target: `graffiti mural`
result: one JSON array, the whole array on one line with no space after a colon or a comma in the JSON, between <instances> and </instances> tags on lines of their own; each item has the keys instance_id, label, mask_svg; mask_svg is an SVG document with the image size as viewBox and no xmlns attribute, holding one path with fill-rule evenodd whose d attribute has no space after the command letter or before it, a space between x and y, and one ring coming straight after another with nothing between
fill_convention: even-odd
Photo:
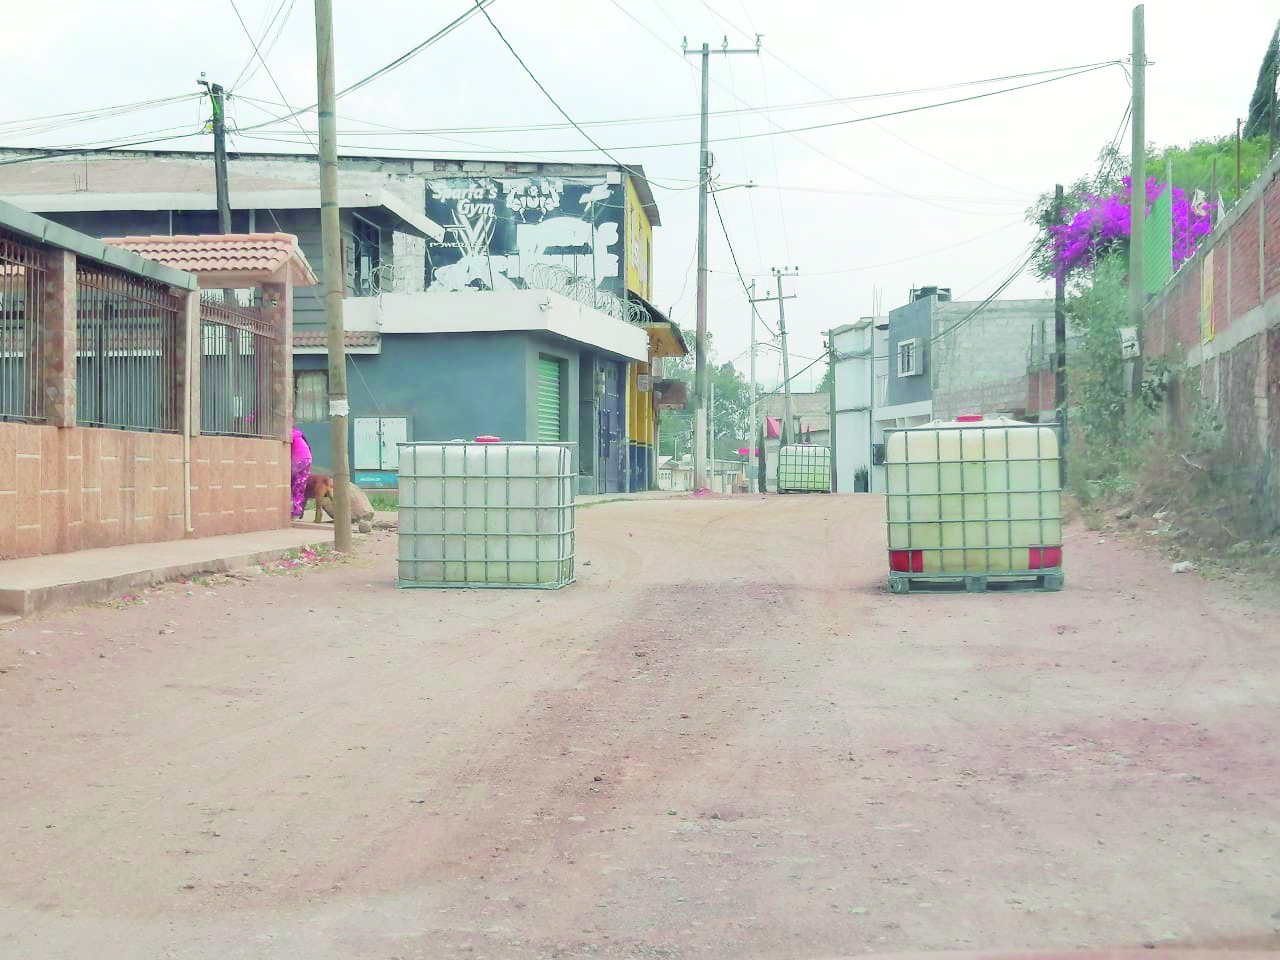
<instances>
[{"instance_id":1,"label":"graffiti mural","mask_svg":"<svg viewBox=\"0 0 1280 960\"><path fill-rule=\"evenodd\" d=\"M623 185L594 180L555 178L451 178L428 181L425 214L445 229L444 241L428 241L426 275L427 289L454 291L469 288L484 290L518 289L527 286L531 269L538 265L556 265L593 281L597 289L621 295L623 278Z\"/></svg>"}]
</instances>

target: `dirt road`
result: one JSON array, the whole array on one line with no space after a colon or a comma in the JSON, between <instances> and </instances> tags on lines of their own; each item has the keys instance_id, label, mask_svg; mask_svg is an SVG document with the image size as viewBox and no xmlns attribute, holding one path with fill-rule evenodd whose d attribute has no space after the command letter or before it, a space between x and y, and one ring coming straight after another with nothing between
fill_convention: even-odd
<instances>
[{"instance_id":1,"label":"dirt road","mask_svg":"<svg viewBox=\"0 0 1280 960\"><path fill-rule=\"evenodd\" d=\"M175 585L136 605L79 611L0 630L0 957L233 960L240 958L817 958L877 951L1135 944L1150 941L1264 943L1280 922L1280 617L1128 547L1079 532L1068 541L1068 589L1062 593L896 597L885 592L879 498L780 498L618 502L580 511L580 582L558 593L397 591L392 584L393 538L384 535L349 565L212 587Z\"/></svg>"}]
</instances>

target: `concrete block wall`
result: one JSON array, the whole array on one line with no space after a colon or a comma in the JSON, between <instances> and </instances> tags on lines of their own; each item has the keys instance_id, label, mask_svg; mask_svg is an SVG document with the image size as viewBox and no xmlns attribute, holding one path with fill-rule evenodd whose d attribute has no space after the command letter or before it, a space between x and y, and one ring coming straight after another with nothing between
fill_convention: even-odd
<instances>
[{"instance_id":1,"label":"concrete block wall","mask_svg":"<svg viewBox=\"0 0 1280 960\"><path fill-rule=\"evenodd\" d=\"M977 307L977 303L941 302L935 307L930 376L932 382L934 416L943 419L966 413L1013 413L1027 410L1029 353L1033 336L1038 344L1053 336L1054 311L1053 300L996 301L969 320L964 319Z\"/></svg>"}]
</instances>

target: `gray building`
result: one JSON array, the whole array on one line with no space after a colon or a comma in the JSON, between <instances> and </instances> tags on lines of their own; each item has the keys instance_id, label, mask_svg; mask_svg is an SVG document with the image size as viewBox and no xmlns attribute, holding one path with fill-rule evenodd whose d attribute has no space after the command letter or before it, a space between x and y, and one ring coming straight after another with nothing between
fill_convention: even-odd
<instances>
[{"instance_id":1,"label":"gray building","mask_svg":"<svg viewBox=\"0 0 1280 960\"><path fill-rule=\"evenodd\" d=\"M1004 415L1019 419L1037 415L1040 404L1029 396L1035 389L1028 376L1038 351L1053 332L1054 307L1052 299L994 301L989 303L952 301L946 288L927 287L913 292L913 301L888 313L887 363L882 390L878 391L875 418L880 427L911 426L933 419L950 419L962 414Z\"/></svg>"}]
</instances>

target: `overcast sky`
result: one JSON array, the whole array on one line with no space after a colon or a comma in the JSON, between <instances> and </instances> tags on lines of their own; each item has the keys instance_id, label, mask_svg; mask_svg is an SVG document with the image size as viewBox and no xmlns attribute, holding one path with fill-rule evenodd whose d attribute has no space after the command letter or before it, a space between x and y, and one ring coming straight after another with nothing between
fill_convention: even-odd
<instances>
[{"instance_id":1,"label":"overcast sky","mask_svg":"<svg viewBox=\"0 0 1280 960\"><path fill-rule=\"evenodd\" d=\"M762 56L713 56L711 98L712 118L713 140L834 122L996 90L1042 78L799 109L796 104L945 85L1120 59L1130 52L1131 4L1100 0L1050 4L1011 0L929 0L875 5L816 0L496 0L490 14L528 66L575 121L675 119L587 128L595 140L624 162L645 165L664 223L655 237L655 302L684 326L694 322L697 151L699 90L694 59L679 55L681 40L742 48L762 33ZM755 181L757 189L733 189L718 198L742 271L766 290L770 266L800 267L801 276L785 281L794 371L819 354L823 330L871 314L876 290L883 311L904 303L913 284L951 286L957 299L983 299L1008 275L1034 235L1022 217L1039 192L1092 171L1098 150L1114 137L1130 97L1125 72L1114 67L964 104L798 134L757 137L712 144L720 185ZM179 133L196 127L208 108L194 100L55 130L15 135L8 121L192 93L200 71L231 87L253 53L230 1L51 0L8 9L0 47L0 145L46 146ZM394 147L425 156L533 156L551 159L603 160L574 129L512 130L508 128L564 122L480 15L411 61L339 102L342 151L376 153ZM1147 137L1161 145L1228 133L1246 109L1279 9L1264 0L1147 3ZM465 1L335 0L338 88L362 78L431 34L469 6ZM263 69L236 88L230 115L240 128L262 121L281 99L298 108L315 101L313 20L310 0L283 0L288 20ZM749 312L713 207L711 217L709 320L719 358L746 369ZM233 150L290 151L305 143L295 125L233 137ZM255 39L282 0L234 0ZM1047 286L1026 274L1009 287L1004 297L1046 296ZM408 129L474 128L440 137L379 133L373 123ZM157 148L210 149L207 135L156 144ZM777 351L762 351L761 377L777 377ZM764 318L776 329L776 305L761 305Z\"/></svg>"}]
</instances>

